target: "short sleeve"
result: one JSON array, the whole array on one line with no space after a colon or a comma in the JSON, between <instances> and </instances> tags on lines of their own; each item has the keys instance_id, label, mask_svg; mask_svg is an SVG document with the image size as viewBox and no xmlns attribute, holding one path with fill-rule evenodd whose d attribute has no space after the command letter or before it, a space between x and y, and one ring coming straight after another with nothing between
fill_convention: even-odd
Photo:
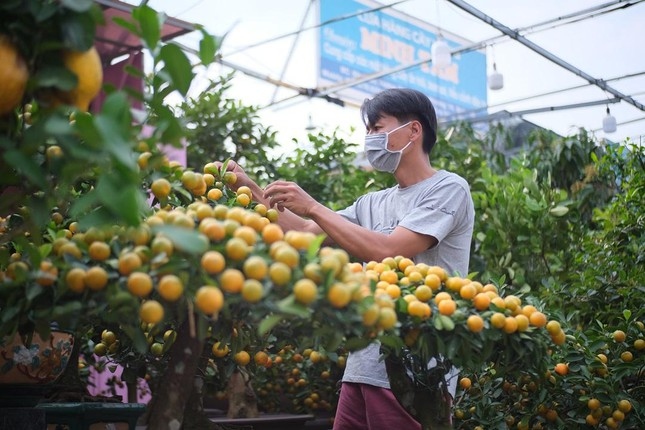
<instances>
[{"instance_id":1,"label":"short sleeve","mask_svg":"<svg viewBox=\"0 0 645 430\"><path fill-rule=\"evenodd\" d=\"M469 195L460 184L452 182L438 188L422 197L415 207L402 219L399 225L412 231L423 234L433 236L440 242L449 234L453 232L459 233L458 229L466 215L466 212L470 206L467 201Z\"/></svg>"},{"instance_id":2,"label":"short sleeve","mask_svg":"<svg viewBox=\"0 0 645 430\"><path fill-rule=\"evenodd\" d=\"M336 213L342 216L354 224L360 224L358 220L357 209L357 202L356 200L353 204L344 209L337 211Z\"/></svg>"}]
</instances>

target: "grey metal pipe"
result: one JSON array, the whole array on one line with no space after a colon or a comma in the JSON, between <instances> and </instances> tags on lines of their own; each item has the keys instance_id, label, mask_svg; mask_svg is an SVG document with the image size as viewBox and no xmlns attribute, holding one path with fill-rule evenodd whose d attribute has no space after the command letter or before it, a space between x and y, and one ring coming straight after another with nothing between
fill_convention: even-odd
<instances>
[{"instance_id":1,"label":"grey metal pipe","mask_svg":"<svg viewBox=\"0 0 645 430\"><path fill-rule=\"evenodd\" d=\"M565 61L519 34L519 32L508 27L502 24L491 17L462 0L447 0L447 1L488 24L532 50L547 59L586 80L591 84L596 86L606 91L641 110L645 112L645 105L638 102L631 97L609 86L604 80L595 78Z\"/></svg>"}]
</instances>

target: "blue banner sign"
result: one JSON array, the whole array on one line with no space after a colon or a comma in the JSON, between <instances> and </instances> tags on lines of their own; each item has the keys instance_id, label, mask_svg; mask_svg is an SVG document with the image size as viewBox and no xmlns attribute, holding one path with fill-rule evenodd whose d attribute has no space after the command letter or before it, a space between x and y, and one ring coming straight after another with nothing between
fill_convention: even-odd
<instances>
[{"instance_id":1,"label":"blue banner sign","mask_svg":"<svg viewBox=\"0 0 645 430\"><path fill-rule=\"evenodd\" d=\"M410 87L422 91L431 98L440 118L487 106L486 73L486 57L483 52L473 51L453 56L451 65L440 69L432 65L430 60L432 43L440 36L437 28L396 10L389 8L366 12L384 5L370 0L320 0L319 5L319 20L322 25L319 31L319 61L318 88L324 90L328 89L339 98L360 104L365 99L386 88L399 87ZM442 31L441 35L452 50L470 43L466 40ZM376 74L384 75L374 79L369 76ZM405 67L413 64L418 64L412 67Z\"/></svg>"}]
</instances>

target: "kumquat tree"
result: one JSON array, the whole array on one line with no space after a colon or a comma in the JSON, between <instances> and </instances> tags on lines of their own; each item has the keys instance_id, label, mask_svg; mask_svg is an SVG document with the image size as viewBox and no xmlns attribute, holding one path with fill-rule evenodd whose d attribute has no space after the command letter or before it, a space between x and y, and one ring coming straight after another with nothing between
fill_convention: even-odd
<instances>
[{"instance_id":1,"label":"kumquat tree","mask_svg":"<svg viewBox=\"0 0 645 430\"><path fill-rule=\"evenodd\" d=\"M438 167L462 172L471 184L477 214L470 275L458 275L395 254L381 261L358 262L341 249L322 245L324 238L279 227L280 212L259 203L226 167L231 155L258 167L258 182L267 182L279 175L287 180L305 176L303 160L334 160L343 165L308 178L307 187L319 191L318 199L339 207L374 185L367 173L341 175L355 170L348 145L336 136L310 135L312 149L271 160L260 143L274 138L271 131L255 124L254 109L222 102L226 84L193 101L187 97L197 70L215 60L221 40L198 28L202 38L198 54L187 54L177 45L160 38L164 15L143 4L116 23L138 37L153 61L150 73L135 72L146 81L146 92L133 95L145 105L145 115L133 118L128 92L108 88L101 108L91 114L87 108L102 87L101 65L93 49L95 28L105 19L91 0L51 2L6 2L1 5L0 56L4 60L0 80L0 170L0 339L20 336L27 348L33 337L47 338L58 327L75 334L74 351L63 380L47 387L44 397L58 401L87 398L78 364L98 365L98 357L123 367L123 379L133 391L137 380L147 379L153 396L140 423L151 429L216 428L203 411L207 399L227 399L230 419L274 412L311 413L333 418L339 380L348 353L379 341L396 398L427 429L638 429L645 423L644 394L645 342L643 256L644 159L641 145L598 145L586 134L567 138L539 135L530 144L542 148L539 164L527 154L509 158L492 149L498 130L481 139L464 125L440 139ZM189 167L168 159L160 144L191 145L218 145L218 149L193 148ZM244 128L228 134L218 130L223 142L208 141L210 123L197 120L205 114ZM458 384L456 399L448 399L448 382ZM182 106L168 105L171 93L182 97ZM8 360L0 372L18 364ZM214 152L220 159L203 159ZM144 137L144 125L153 131ZM260 168L270 160L275 166Z\"/></svg>"}]
</instances>

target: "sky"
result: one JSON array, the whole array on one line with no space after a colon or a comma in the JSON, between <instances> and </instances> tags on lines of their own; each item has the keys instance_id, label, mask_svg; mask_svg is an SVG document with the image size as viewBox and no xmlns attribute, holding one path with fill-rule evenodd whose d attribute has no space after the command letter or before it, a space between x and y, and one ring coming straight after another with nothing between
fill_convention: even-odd
<instances>
[{"instance_id":1,"label":"sky","mask_svg":"<svg viewBox=\"0 0 645 430\"><path fill-rule=\"evenodd\" d=\"M318 1L332 2L341 0L237 0L233 2L220 0L149 0L148 5L156 10L186 21L203 25L210 33L220 36L226 34L221 50L222 58L237 69L228 96L260 108L261 122L277 131L279 140L288 151L293 139L305 142L308 131L319 130L330 133L336 129L340 136L356 143L362 143L364 128L356 105L339 106L318 98L296 97L293 90L276 86L238 71L243 69L296 87L317 88L318 46ZM637 142L645 141L645 112L626 102L604 104L615 96L589 83L584 78L563 68L509 37L503 37L501 32L445 0L409 0L401 1L381 1L397 10L470 42L492 41L483 50L487 55L486 71L491 73L493 62L504 78L504 89L487 91L489 112L557 108L550 111L524 115L525 120L563 135L576 134L581 127L591 132L600 140L604 138L619 142L629 138ZM645 18L645 1L624 9L576 21L564 19L567 15L612 2L591 0L471 0L467 3L510 29L528 29L523 35L530 41L587 76L606 81L609 86L645 105L645 38L641 35ZM601 126L608 106L619 124L615 133L604 133ZM200 80L231 72L231 68L216 64L200 71ZM200 36L194 31L177 39L182 45L197 48ZM560 106L598 101L603 104L573 109L556 109ZM196 98L202 88L199 79L189 95ZM562 17L557 24L535 26ZM303 28L299 36L287 36Z\"/></svg>"}]
</instances>

